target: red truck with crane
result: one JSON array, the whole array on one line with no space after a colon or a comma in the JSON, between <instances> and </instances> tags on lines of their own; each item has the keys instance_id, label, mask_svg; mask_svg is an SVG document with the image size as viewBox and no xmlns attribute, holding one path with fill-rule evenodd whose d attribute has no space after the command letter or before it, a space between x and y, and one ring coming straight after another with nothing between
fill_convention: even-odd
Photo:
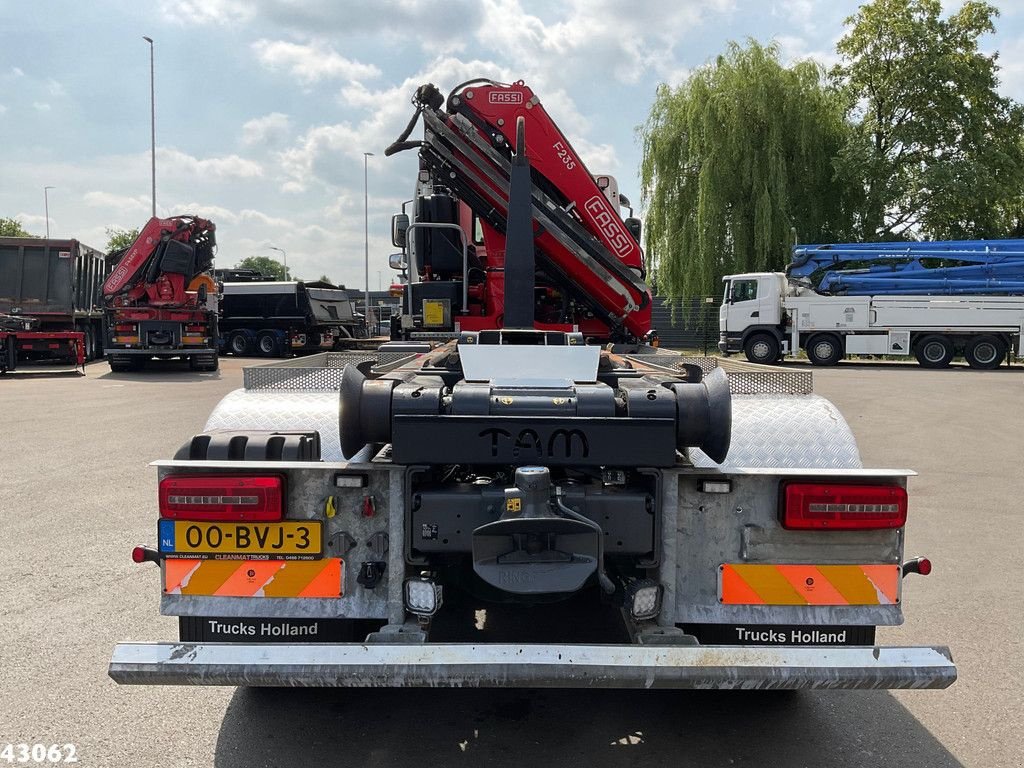
<instances>
[{"instance_id":1,"label":"red truck with crane","mask_svg":"<svg viewBox=\"0 0 1024 768\"><path fill-rule=\"evenodd\" d=\"M621 197L613 176L592 175L532 91L522 82L504 86L480 79L461 85L446 100L432 84L422 86L415 95L416 112L406 131L384 154L418 148L421 165L414 196L415 222L409 230L408 215L397 215L392 229L396 246L408 246L408 263L395 264L409 269L411 279L404 289L403 312L395 318L393 337L407 339L506 326L506 285L513 280L535 280L534 299L522 309L537 328L583 333L584 337L617 341L641 341L651 330L651 294L646 284L638 218L620 218ZM515 114L525 115L531 139L526 150L532 167L531 205L535 231L535 263L518 273L505 264L510 166L509 150L515 141ZM423 140L409 141L412 128L422 115L425 130Z\"/></svg>"},{"instance_id":2,"label":"red truck with crane","mask_svg":"<svg viewBox=\"0 0 1024 768\"><path fill-rule=\"evenodd\" d=\"M446 103L432 84L421 87L414 102L425 123L425 140L410 143L411 123L396 148L419 148L423 196L449 199L420 205L405 232L466 232L468 211L492 229L485 260L470 261L469 242L429 238L413 249L424 287L436 282L459 324L454 341L389 341L374 361L326 357L320 367L262 366L246 373L246 388L229 394L172 459L158 462L157 545L134 547L133 561L158 564L162 614L180 617L178 640L118 643L108 672L117 683L282 686L446 686L750 688L944 688L955 682L956 668L945 646L893 647L876 643L876 629L903 623L903 577L932 570L927 558L904 559L909 470L864 469L852 432L834 406L812 393L810 373L734 373L638 343L648 331L649 301L635 240L618 256L610 205L590 205L600 189L580 176L577 156L524 85L475 81L456 88ZM432 312L428 299L411 285L412 319Z\"/></svg>"},{"instance_id":3,"label":"red truck with crane","mask_svg":"<svg viewBox=\"0 0 1024 768\"><path fill-rule=\"evenodd\" d=\"M218 367L218 302L217 284L213 277L213 263L216 243L214 223L192 215L182 215L163 219L152 217L129 247L110 256L118 260L102 288L107 332L105 352L112 372L140 371L151 358L186 357L193 371L215 371Z\"/></svg>"}]
</instances>

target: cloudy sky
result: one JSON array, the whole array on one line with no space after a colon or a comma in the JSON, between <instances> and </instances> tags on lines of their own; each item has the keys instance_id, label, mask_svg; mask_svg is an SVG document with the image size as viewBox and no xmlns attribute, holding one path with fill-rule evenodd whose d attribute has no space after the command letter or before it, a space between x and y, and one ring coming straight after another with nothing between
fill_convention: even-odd
<instances>
[{"instance_id":1,"label":"cloudy sky","mask_svg":"<svg viewBox=\"0 0 1024 768\"><path fill-rule=\"evenodd\" d=\"M43 187L49 185L51 236L74 237L102 249L107 227L141 227L150 213L149 48L142 35L155 38L157 113L157 206L159 214L203 213L218 224L219 265L228 266L251 254L277 256L270 244L286 250L292 274L312 279L323 273L350 286L363 286L363 152L375 152L368 169L371 288L388 283L389 218L411 194L416 165L413 152L386 159L382 153L411 115L410 95L420 83L435 82L444 92L472 77L527 81L563 128L592 172L614 172L623 192L638 202L636 127L644 121L658 83L673 83L721 51L729 39L777 40L788 61L811 56L829 64L845 18L857 8L856 0L565 0L557 3L526 0L90 0L0 0L0 216L15 216L35 234L45 231ZM1024 0L996 0L1003 14L985 47L1002 51L1004 93L1024 101Z\"/></svg>"}]
</instances>

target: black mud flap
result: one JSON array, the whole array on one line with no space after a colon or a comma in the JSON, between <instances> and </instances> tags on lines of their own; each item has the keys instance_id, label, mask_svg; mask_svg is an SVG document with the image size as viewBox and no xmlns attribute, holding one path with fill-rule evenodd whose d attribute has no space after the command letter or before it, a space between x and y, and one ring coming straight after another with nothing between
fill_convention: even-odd
<instances>
[{"instance_id":1,"label":"black mud flap","mask_svg":"<svg viewBox=\"0 0 1024 768\"><path fill-rule=\"evenodd\" d=\"M474 530L472 540L472 553L475 572L487 583L503 591L516 594L543 594L570 593L579 590L597 570L600 541L598 528L581 521L556 517L518 517L488 523Z\"/></svg>"}]
</instances>

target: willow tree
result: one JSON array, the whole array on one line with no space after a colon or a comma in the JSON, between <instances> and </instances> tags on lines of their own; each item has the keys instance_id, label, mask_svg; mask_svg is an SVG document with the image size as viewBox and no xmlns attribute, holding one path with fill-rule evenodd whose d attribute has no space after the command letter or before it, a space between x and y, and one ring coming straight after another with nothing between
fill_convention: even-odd
<instances>
[{"instance_id":1,"label":"willow tree","mask_svg":"<svg viewBox=\"0 0 1024 768\"><path fill-rule=\"evenodd\" d=\"M641 179L646 221L646 246L648 267L659 293L671 296L717 295L722 274L782 268L795 235L801 242L832 241L850 238L861 186L837 178L834 160L850 134L839 95L827 85L824 69L808 60L787 68L780 63L777 47L749 41L745 47L731 42L726 53L694 72L679 87L660 86L646 123L640 130L643 148Z\"/></svg>"}]
</instances>

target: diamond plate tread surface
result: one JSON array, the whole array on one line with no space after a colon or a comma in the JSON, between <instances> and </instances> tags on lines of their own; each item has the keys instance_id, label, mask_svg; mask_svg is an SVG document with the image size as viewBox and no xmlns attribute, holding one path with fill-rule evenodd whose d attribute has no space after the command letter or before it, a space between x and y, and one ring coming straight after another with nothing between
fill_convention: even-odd
<instances>
[{"instance_id":1,"label":"diamond plate tread surface","mask_svg":"<svg viewBox=\"0 0 1024 768\"><path fill-rule=\"evenodd\" d=\"M795 468L860 469L862 465L854 436L842 415L830 401L815 395L741 395L733 397L733 426L731 447L725 462L717 464L698 449L690 449L690 460L697 467L746 468Z\"/></svg>"},{"instance_id":2,"label":"diamond plate tread surface","mask_svg":"<svg viewBox=\"0 0 1024 768\"><path fill-rule=\"evenodd\" d=\"M239 388L226 395L213 411L205 425L205 431L217 429L246 430L317 430L320 434L322 459L326 461L346 461L341 449L339 425L340 400L337 392L275 391L247 391ZM369 451L365 449L349 460L369 460Z\"/></svg>"}]
</instances>

